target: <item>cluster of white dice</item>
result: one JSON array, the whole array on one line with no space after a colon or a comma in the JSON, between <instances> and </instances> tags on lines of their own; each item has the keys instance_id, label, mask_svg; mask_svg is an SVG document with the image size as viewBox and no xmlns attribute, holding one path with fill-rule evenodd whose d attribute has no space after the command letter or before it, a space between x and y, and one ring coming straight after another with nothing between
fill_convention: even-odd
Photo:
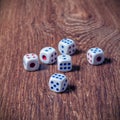
<instances>
[{"instance_id":1,"label":"cluster of white dice","mask_svg":"<svg viewBox=\"0 0 120 120\"><path fill-rule=\"evenodd\" d=\"M72 60L70 55L74 54L76 50L76 45L74 41L70 39L66 38L65 38L61 40L58 45L58 49L61 54L62 55L58 55L56 50L54 49L56 48L50 47L45 47L41 49L39 56L39 58L38 60L38 56L36 54L32 53L26 54L23 59L23 64L25 69L29 71L34 71L38 69L39 67L39 60L40 59L41 62L45 64L52 64L56 62L57 61L58 70L61 71L65 72L73 70L72 69Z\"/></svg>"},{"instance_id":2,"label":"cluster of white dice","mask_svg":"<svg viewBox=\"0 0 120 120\"><path fill-rule=\"evenodd\" d=\"M57 66L59 71L65 72L73 70L72 69L72 60L70 55L74 54L76 50L76 45L74 41L70 39L66 38L60 41L58 45L58 49L61 54L62 55L58 55L56 50L52 47L46 47L42 49L41 50L39 55L39 59L37 55L33 53L31 53L24 55L23 60L23 65L25 70L30 71L34 71L39 69L39 60L40 59L41 62L45 64L52 64L56 62L57 62ZM57 92L61 92L65 91L68 85L67 78L64 74L56 73L50 77L49 83L49 87L52 91ZM103 49L97 48L92 48L88 50L87 55L87 59L89 63L93 65L97 65L103 63L104 59L104 54L102 50Z\"/></svg>"}]
</instances>

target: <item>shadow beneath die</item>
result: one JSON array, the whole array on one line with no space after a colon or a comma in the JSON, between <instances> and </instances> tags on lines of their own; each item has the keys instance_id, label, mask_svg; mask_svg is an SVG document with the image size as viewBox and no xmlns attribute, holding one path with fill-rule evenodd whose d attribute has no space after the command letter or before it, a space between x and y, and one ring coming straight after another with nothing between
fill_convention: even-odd
<instances>
[{"instance_id":1,"label":"shadow beneath die","mask_svg":"<svg viewBox=\"0 0 120 120\"><path fill-rule=\"evenodd\" d=\"M49 69L47 68L49 67L45 64L41 64L40 66L39 64L39 68L38 71L43 70Z\"/></svg>"},{"instance_id":2,"label":"shadow beneath die","mask_svg":"<svg viewBox=\"0 0 120 120\"><path fill-rule=\"evenodd\" d=\"M67 89L63 92L65 93L69 93L72 92L76 90L76 86L74 85L68 85Z\"/></svg>"},{"instance_id":3,"label":"shadow beneath die","mask_svg":"<svg viewBox=\"0 0 120 120\"><path fill-rule=\"evenodd\" d=\"M78 55L82 53L84 53L84 51L83 50L79 50L77 48L74 54L74 55Z\"/></svg>"},{"instance_id":4,"label":"shadow beneath die","mask_svg":"<svg viewBox=\"0 0 120 120\"><path fill-rule=\"evenodd\" d=\"M78 65L72 65L72 69L71 72L79 71L80 70L80 66Z\"/></svg>"},{"instance_id":5,"label":"shadow beneath die","mask_svg":"<svg viewBox=\"0 0 120 120\"><path fill-rule=\"evenodd\" d=\"M57 61L51 64L49 65L53 66L57 64Z\"/></svg>"},{"instance_id":6,"label":"shadow beneath die","mask_svg":"<svg viewBox=\"0 0 120 120\"><path fill-rule=\"evenodd\" d=\"M106 64L111 64L112 63L112 59L110 58L105 58L105 61L104 59L103 65Z\"/></svg>"}]
</instances>

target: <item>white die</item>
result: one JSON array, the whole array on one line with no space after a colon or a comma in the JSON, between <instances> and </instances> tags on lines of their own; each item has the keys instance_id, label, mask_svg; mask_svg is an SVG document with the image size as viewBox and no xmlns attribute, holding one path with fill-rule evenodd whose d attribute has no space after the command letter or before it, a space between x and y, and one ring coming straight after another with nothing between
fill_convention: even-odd
<instances>
[{"instance_id":1,"label":"white die","mask_svg":"<svg viewBox=\"0 0 120 120\"><path fill-rule=\"evenodd\" d=\"M72 61L71 56L67 55L59 55L57 58L57 62L58 70L61 71L65 72L73 70L72 69Z\"/></svg>"},{"instance_id":2,"label":"white die","mask_svg":"<svg viewBox=\"0 0 120 120\"><path fill-rule=\"evenodd\" d=\"M87 55L87 59L90 64L94 65L98 65L104 62L104 53L102 49L95 47L97 48L92 48L88 50Z\"/></svg>"},{"instance_id":3,"label":"white die","mask_svg":"<svg viewBox=\"0 0 120 120\"><path fill-rule=\"evenodd\" d=\"M40 51L40 52L39 56L41 61L42 62L46 64L52 64L56 62L57 60L57 54L56 50L52 47L46 47L44 48Z\"/></svg>"},{"instance_id":4,"label":"white die","mask_svg":"<svg viewBox=\"0 0 120 120\"><path fill-rule=\"evenodd\" d=\"M66 54L71 55L75 53L76 49L76 45L74 41L68 38L65 38L61 40L58 45L58 49L61 54Z\"/></svg>"},{"instance_id":5,"label":"white die","mask_svg":"<svg viewBox=\"0 0 120 120\"><path fill-rule=\"evenodd\" d=\"M49 87L51 91L57 92L61 92L65 91L68 85L67 78L65 75L58 73L56 73L52 75L49 80Z\"/></svg>"},{"instance_id":6,"label":"white die","mask_svg":"<svg viewBox=\"0 0 120 120\"><path fill-rule=\"evenodd\" d=\"M38 70L39 66L39 62L38 57L37 55L33 53L29 53L29 54L24 55L23 60L23 65L25 70L32 71Z\"/></svg>"}]
</instances>

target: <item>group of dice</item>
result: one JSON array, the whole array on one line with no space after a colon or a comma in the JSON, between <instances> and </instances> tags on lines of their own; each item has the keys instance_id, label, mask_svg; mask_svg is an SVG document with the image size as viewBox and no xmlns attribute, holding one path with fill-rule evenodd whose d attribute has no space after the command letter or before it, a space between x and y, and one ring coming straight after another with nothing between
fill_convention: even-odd
<instances>
[{"instance_id":1,"label":"group of dice","mask_svg":"<svg viewBox=\"0 0 120 120\"><path fill-rule=\"evenodd\" d=\"M57 66L59 71L65 72L73 70L72 69L72 62L71 55L75 53L76 49L76 45L74 41L73 40L68 38L65 38L61 40L58 45L58 49L61 54L62 55L58 55L56 50L52 47L46 47L41 50L39 56L41 62L45 64L52 64L56 62L57 62ZM49 87L52 91L57 92L61 92L65 91L68 85L67 77L64 74L56 73L52 75L49 80ZM23 59L23 63L24 69L26 69L28 71L34 71L39 69L39 60L37 55L33 53L29 53L29 54L24 55ZM98 48L92 48L88 50L87 55L87 59L90 64L95 65L101 64L104 60L104 54L102 49Z\"/></svg>"}]
</instances>

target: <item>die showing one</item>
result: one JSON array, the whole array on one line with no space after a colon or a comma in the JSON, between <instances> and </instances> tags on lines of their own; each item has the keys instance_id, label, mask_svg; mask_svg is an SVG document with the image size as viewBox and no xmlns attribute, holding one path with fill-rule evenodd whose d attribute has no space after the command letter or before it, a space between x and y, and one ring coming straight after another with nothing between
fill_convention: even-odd
<instances>
[{"instance_id":1,"label":"die showing one","mask_svg":"<svg viewBox=\"0 0 120 120\"><path fill-rule=\"evenodd\" d=\"M44 48L40 51L40 52L39 56L41 61L42 62L46 64L52 64L56 62L57 60L57 54L56 50L52 47L46 47Z\"/></svg>"},{"instance_id":2,"label":"die showing one","mask_svg":"<svg viewBox=\"0 0 120 120\"><path fill-rule=\"evenodd\" d=\"M58 70L64 72L71 71L72 69L72 61L71 56L67 55L59 55L57 58L57 62Z\"/></svg>"},{"instance_id":3,"label":"die showing one","mask_svg":"<svg viewBox=\"0 0 120 120\"><path fill-rule=\"evenodd\" d=\"M61 54L66 54L70 55L74 54L76 50L76 46L75 42L71 39L67 38L65 38L61 40L58 45L58 49Z\"/></svg>"},{"instance_id":4,"label":"die showing one","mask_svg":"<svg viewBox=\"0 0 120 120\"><path fill-rule=\"evenodd\" d=\"M24 55L23 60L23 65L25 70L32 71L38 70L39 66L39 62L38 57L37 55L33 53L29 53L29 54Z\"/></svg>"},{"instance_id":5,"label":"die showing one","mask_svg":"<svg viewBox=\"0 0 120 120\"><path fill-rule=\"evenodd\" d=\"M97 48L92 48L88 50L87 55L87 59L90 64L94 65L98 65L103 63L104 61L104 53L102 49L95 47Z\"/></svg>"},{"instance_id":6,"label":"die showing one","mask_svg":"<svg viewBox=\"0 0 120 120\"><path fill-rule=\"evenodd\" d=\"M49 87L51 91L57 92L61 92L65 91L68 85L67 77L65 75L58 73L56 73L52 75L49 80Z\"/></svg>"}]
</instances>

